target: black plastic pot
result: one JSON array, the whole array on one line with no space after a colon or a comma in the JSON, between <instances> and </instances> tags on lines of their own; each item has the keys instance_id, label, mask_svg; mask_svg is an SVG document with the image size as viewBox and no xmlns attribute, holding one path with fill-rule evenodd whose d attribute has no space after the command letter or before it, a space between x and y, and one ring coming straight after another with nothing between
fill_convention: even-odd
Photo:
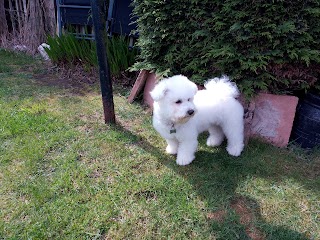
<instances>
[{"instance_id":1,"label":"black plastic pot","mask_svg":"<svg viewBox=\"0 0 320 240\"><path fill-rule=\"evenodd\" d=\"M291 135L291 140L298 144L303 148L313 148L316 146L320 146L320 95L313 93L308 93L304 98L299 101L296 112L295 118Z\"/></svg>"}]
</instances>

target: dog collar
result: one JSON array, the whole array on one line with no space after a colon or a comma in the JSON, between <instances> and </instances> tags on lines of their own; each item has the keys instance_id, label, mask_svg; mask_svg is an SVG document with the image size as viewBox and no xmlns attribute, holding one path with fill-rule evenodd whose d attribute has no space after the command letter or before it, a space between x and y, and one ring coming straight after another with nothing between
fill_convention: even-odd
<instances>
[{"instance_id":1,"label":"dog collar","mask_svg":"<svg viewBox=\"0 0 320 240\"><path fill-rule=\"evenodd\" d=\"M173 123L170 130L170 134L172 134L176 133L176 129L174 125L174 123Z\"/></svg>"}]
</instances>

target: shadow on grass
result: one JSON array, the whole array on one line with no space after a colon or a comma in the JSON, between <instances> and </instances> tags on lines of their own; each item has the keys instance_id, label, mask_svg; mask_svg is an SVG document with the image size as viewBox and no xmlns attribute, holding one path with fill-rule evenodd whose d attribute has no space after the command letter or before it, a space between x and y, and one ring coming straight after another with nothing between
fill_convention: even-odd
<instances>
[{"instance_id":1,"label":"shadow on grass","mask_svg":"<svg viewBox=\"0 0 320 240\"><path fill-rule=\"evenodd\" d=\"M303 180L308 173L303 173L302 169L312 171L309 166L305 167L303 162L291 161L279 162L276 157L280 150L268 145L255 141L251 141L244 151L241 157L235 158L228 155L224 146L216 149L216 153L206 147L199 150L196 154L196 159L188 166L179 166L173 161L173 157L169 157L163 150L152 145L148 139L137 135L119 126L120 130L140 140L136 143L145 150L157 157L160 163L171 169L191 183L198 196L207 203L206 217L213 232L218 234L220 239L279 239L286 240L309 239L307 235L290 229L284 226L276 226L266 222L261 214L261 208L256 200L237 191L238 185L250 178L264 178L276 183L287 178L293 178L312 191L319 191L315 184L313 185ZM201 135L200 140L200 146L205 146L205 135ZM270 156L269 155L273 148L276 152Z\"/></svg>"}]
</instances>

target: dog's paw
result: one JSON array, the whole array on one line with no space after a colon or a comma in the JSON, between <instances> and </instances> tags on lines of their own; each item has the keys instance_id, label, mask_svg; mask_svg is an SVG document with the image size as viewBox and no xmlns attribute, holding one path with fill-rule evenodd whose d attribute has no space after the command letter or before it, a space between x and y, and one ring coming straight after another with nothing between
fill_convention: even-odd
<instances>
[{"instance_id":1,"label":"dog's paw","mask_svg":"<svg viewBox=\"0 0 320 240\"><path fill-rule=\"evenodd\" d=\"M221 144L223 141L223 137L215 137L211 135L210 135L207 140L206 144L208 145L206 146L210 146L213 147L221 145Z\"/></svg>"},{"instance_id":2,"label":"dog's paw","mask_svg":"<svg viewBox=\"0 0 320 240\"><path fill-rule=\"evenodd\" d=\"M170 154L174 155L177 154L177 148L173 147L169 145L167 145L166 150L167 153Z\"/></svg>"},{"instance_id":3,"label":"dog's paw","mask_svg":"<svg viewBox=\"0 0 320 240\"><path fill-rule=\"evenodd\" d=\"M243 147L243 143L242 145L228 146L227 147L227 151L230 155L235 156L237 157L238 155L239 157L242 151L244 146Z\"/></svg>"},{"instance_id":4,"label":"dog's paw","mask_svg":"<svg viewBox=\"0 0 320 240\"><path fill-rule=\"evenodd\" d=\"M194 159L196 157L192 156L184 157L179 157L178 155L176 162L178 165L183 166L190 164Z\"/></svg>"}]
</instances>

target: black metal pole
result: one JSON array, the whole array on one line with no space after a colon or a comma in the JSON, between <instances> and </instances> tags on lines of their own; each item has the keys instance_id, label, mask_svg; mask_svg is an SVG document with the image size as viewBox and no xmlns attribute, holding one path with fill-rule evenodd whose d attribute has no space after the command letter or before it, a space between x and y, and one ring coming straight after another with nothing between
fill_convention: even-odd
<instances>
[{"instance_id":1,"label":"black metal pole","mask_svg":"<svg viewBox=\"0 0 320 240\"><path fill-rule=\"evenodd\" d=\"M99 70L100 82L104 115L105 123L115 123L115 118L113 96L112 83L110 75L110 71L107 59L106 46L105 47L106 39L107 35L105 25L105 19L104 4L105 0L91 0L92 15L94 27L97 52L98 61L99 65Z\"/></svg>"}]
</instances>

